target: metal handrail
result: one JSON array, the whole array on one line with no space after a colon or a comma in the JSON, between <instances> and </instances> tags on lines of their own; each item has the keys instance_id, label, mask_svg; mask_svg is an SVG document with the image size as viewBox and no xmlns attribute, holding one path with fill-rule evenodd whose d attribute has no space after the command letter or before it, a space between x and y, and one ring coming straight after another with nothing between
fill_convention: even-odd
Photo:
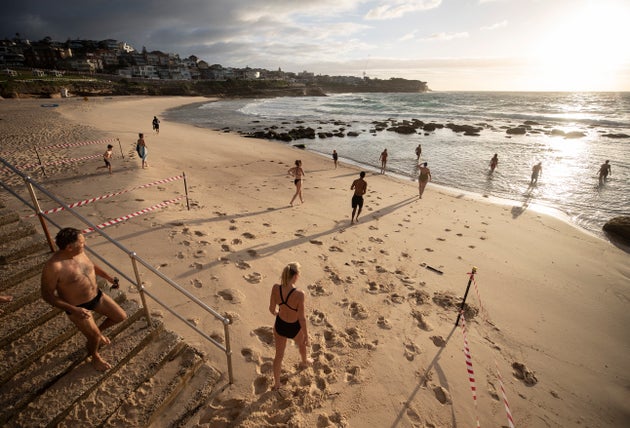
<instances>
[{"instance_id":1,"label":"metal handrail","mask_svg":"<svg viewBox=\"0 0 630 428\"><path fill-rule=\"evenodd\" d=\"M0 178L0 185L25 205L34 211L38 218L50 247L52 251L56 251L48 229L46 221L58 228L62 228L40 209L38 200L35 194L35 188L57 203L81 221L129 256L134 273L135 279L131 278L93 250L86 245L85 249L114 271L135 286L140 295L143 310L149 326L152 322L145 296L149 297L226 354L228 370L229 383L234 384L229 328L230 320L223 316L175 282L159 271L133 251L128 249L115 239L110 236L95 225L27 175L20 171L4 158L0 157L0 163L24 180L30 195L32 203L23 198ZM223 323L225 340L225 345L212 338L146 289L142 284L138 267L139 263L163 281L184 295L207 312Z\"/></svg>"}]
</instances>

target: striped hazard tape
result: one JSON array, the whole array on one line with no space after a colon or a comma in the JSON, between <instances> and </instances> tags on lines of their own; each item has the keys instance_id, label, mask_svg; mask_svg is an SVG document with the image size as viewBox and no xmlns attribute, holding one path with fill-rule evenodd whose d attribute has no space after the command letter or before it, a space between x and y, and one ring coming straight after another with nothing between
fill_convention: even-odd
<instances>
[{"instance_id":1,"label":"striped hazard tape","mask_svg":"<svg viewBox=\"0 0 630 428\"><path fill-rule=\"evenodd\" d=\"M57 144L45 146L37 147L39 149L66 148L71 147L85 146L89 145L102 144L110 142L117 141L119 138L108 138L106 139L97 140L91 141L81 142L61 144Z\"/></svg>"},{"instance_id":2,"label":"striped hazard tape","mask_svg":"<svg viewBox=\"0 0 630 428\"><path fill-rule=\"evenodd\" d=\"M89 234L97 229L101 229L121 222L158 209L163 208L184 198L186 196L180 196L180 197L151 206L127 215L116 218L100 224L95 227L91 227L87 228L82 231L83 234Z\"/></svg>"},{"instance_id":3,"label":"striped hazard tape","mask_svg":"<svg viewBox=\"0 0 630 428\"><path fill-rule=\"evenodd\" d=\"M476 426L479 428L480 424L478 413L477 404L477 392L475 378L470 350L468 343L465 321L464 315L462 310L461 323L462 332L464 343L464 351L466 362L467 372L472 394L475 407L476 417Z\"/></svg>"},{"instance_id":4,"label":"striped hazard tape","mask_svg":"<svg viewBox=\"0 0 630 428\"><path fill-rule=\"evenodd\" d=\"M55 165L73 163L96 158L101 158L104 156L101 154L96 154L94 155L90 155L79 158L71 158L59 160L54 162L41 164L35 163L24 165L19 166L18 168L23 169L27 169L35 167L39 167Z\"/></svg>"},{"instance_id":5,"label":"striped hazard tape","mask_svg":"<svg viewBox=\"0 0 630 428\"><path fill-rule=\"evenodd\" d=\"M68 208L73 208L82 206L101 200L116 196L135 190L143 188L148 188L160 184L162 184L179 180L184 177L181 175L163 179L134 187L117 192L104 195L75 202L69 205L68 204ZM49 214L56 213L62 211L66 209L65 207L58 207L56 208L50 209L43 212L45 214ZM31 214L25 217L26 218L34 217L38 214Z\"/></svg>"}]
</instances>

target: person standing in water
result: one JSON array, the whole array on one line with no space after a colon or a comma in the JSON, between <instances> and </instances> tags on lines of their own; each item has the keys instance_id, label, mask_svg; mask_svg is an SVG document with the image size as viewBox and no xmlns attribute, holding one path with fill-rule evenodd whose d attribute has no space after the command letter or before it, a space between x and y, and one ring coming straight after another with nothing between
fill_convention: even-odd
<instances>
[{"instance_id":1,"label":"person standing in water","mask_svg":"<svg viewBox=\"0 0 630 428\"><path fill-rule=\"evenodd\" d=\"M421 144L418 144L418 145L415 150L416 155L418 161L420 158L422 153L422 149Z\"/></svg>"},{"instance_id":2,"label":"person standing in water","mask_svg":"<svg viewBox=\"0 0 630 428\"><path fill-rule=\"evenodd\" d=\"M388 155L387 149L383 149L385 150L381 153L379 160L381 161L381 167L380 172L381 174L385 174L386 167Z\"/></svg>"},{"instance_id":3,"label":"person standing in water","mask_svg":"<svg viewBox=\"0 0 630 428\"><path fill-rule=\"evenodd\" d=\"M498 155L495 153L490 162L490 172L493 173L496 168L498 164Z\"/></svg>"},{"instance_id":4,"label":"person standing in water","mask_svg":"<svg viewBox=\"0 0 630 428\"><path fill-rule=\"evenodd\" d=\"M334 163L335 169L337 169L338 163L338 155L336 151L337 150L333 150L332 156Z\"/></svg>"},{"instance_id":5,"label":"person standing in water","mask_svg":"<svg viewBox=\"0 0 630 428\"><path fill-rule=\"evenodd\" d=\"M530 183L530 185L537 184L538 179L542 174L542 162L539 162L539 163L533 166L532 169L532 173Z\"/></svg>"},{"instance_id":6,"label":"person standing in water","mask_svg":"<svg viewBox=\"0 0 630 428\"><path fill-rule=\"evenodd\" d=\"M609 160L606 160L600 167L598 174L599 174L599 181L600 185L604 183L603 182L607 180L608 175L611 174L611 167L609 163Z\"/></svg>"},{"instance_id":7,"label":"person standing in water","mask_svg":"<svg viewBox=\"0 0 630 428\"><path fill-rule=\"evenodd\" d=\"M271 290L269 308L270 313L276 317L273 329L275 346L275 355L273 363L273 371L274 381L273 390L277 390L281 387L280 380L282 365L287 339L293 339L298 346L303 368L310 366L313 360L307 357L307 349L309 341L305 311L305 293L295 286L300 274L300 263L294 262L285 266L282 272L280 284L274 284Z\"/></svg>"}]
</instances>

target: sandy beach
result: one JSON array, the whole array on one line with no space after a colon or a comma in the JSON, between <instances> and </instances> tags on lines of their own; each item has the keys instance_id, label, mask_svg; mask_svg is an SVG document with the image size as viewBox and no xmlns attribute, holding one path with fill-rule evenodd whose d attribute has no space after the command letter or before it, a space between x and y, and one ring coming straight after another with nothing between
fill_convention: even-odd
<instances>
[{"instance_id":1,"label":"sandy beach","mask_svg":"<svg viewBox=\"0 0 630 428\"><path fill-rule=\"evenodd\" d=\"M430 184L419 200L417 183L368 172L365 205L358 224L350 225L352 184L361 170L341 163L335 170L332 159L282 144L162 120L159 135L151 131L151 119L167 109L205 99L180 97L55 99L56 107L41 107L52 100L0 100L0 156L21 166L36 161L34 147L114 138L113 175L109 175L99 157L69 166L62 164L31 172L44 186L69 203L121 191L186 173L191 209L182 200L103 230L222 314L232 317L231 342L236 382L219 393L199 414L196 426L383 427L451 427L486 426L509 426L499 379L500 372L515 427L622 427L630 425L630 334L625 330L630 322L630 258L627 253L552 216L519 206L503 205ZM298 348L289 342L283 366L283 390L272 392L273 317L269 312L269 293L285 265L296 260L303 266L297 286L305 291L313 367L300 369ZM96 224L184 195L183 179L127 192L77 209ZM212 336L222 336L222 325L152 276L145 275L143 284ZM148 301L153 314L208 355L218 370L226 371L225 356L154 302ZM467 370L462 329L454 325L473 265L478 269L467 299L466 334L478 397L474 402ZM107 143L37 151L47 162L103 154ZM129 259L101 237L89 235L87 244L131 273ZM287 170L300 158L305 172L303 204L288 206L295 189ZM134 148L139 131L145 133L149 167L143 170ZM65 226L82 227L74 217L60 212L55 219ZM3 192L4 203L28 215L15 199ZM132 299L138 294L128 283L121 285ZM42 197L43 210L55 206Z\"/></svg>"}]
</instances>

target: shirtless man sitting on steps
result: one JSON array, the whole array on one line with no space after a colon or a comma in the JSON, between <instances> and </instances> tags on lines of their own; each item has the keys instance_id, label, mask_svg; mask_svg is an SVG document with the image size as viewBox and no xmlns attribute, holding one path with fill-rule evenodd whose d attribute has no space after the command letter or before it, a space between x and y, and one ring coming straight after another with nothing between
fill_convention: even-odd
<instances>
[{"instance_id":1,"label":"shirtless man sitting on steps","mask_svg":"<svg viewBox=\"0 0 630 428\"><path fill-rule=\"evenodd\" d=\"M101 358L98 352L100 346L109 344L110 340L102 334L104 330L126 319L126 312L110 297L97 288L96 274L117 286L117 280L109 275L91 261L84 252L85 238L79 230L72 228L64 228L59 231L55 239L58 249L46 263L43 269L41 280L41 290L42 298L50 304L65 311L69 318L87 338L87 347L88 353L92 358L92 364L98 371L105 371L111 368L110 364ZM96 325L91 310L103 315L105 319L100 326Z\"/></svg>"}]
</instances>

